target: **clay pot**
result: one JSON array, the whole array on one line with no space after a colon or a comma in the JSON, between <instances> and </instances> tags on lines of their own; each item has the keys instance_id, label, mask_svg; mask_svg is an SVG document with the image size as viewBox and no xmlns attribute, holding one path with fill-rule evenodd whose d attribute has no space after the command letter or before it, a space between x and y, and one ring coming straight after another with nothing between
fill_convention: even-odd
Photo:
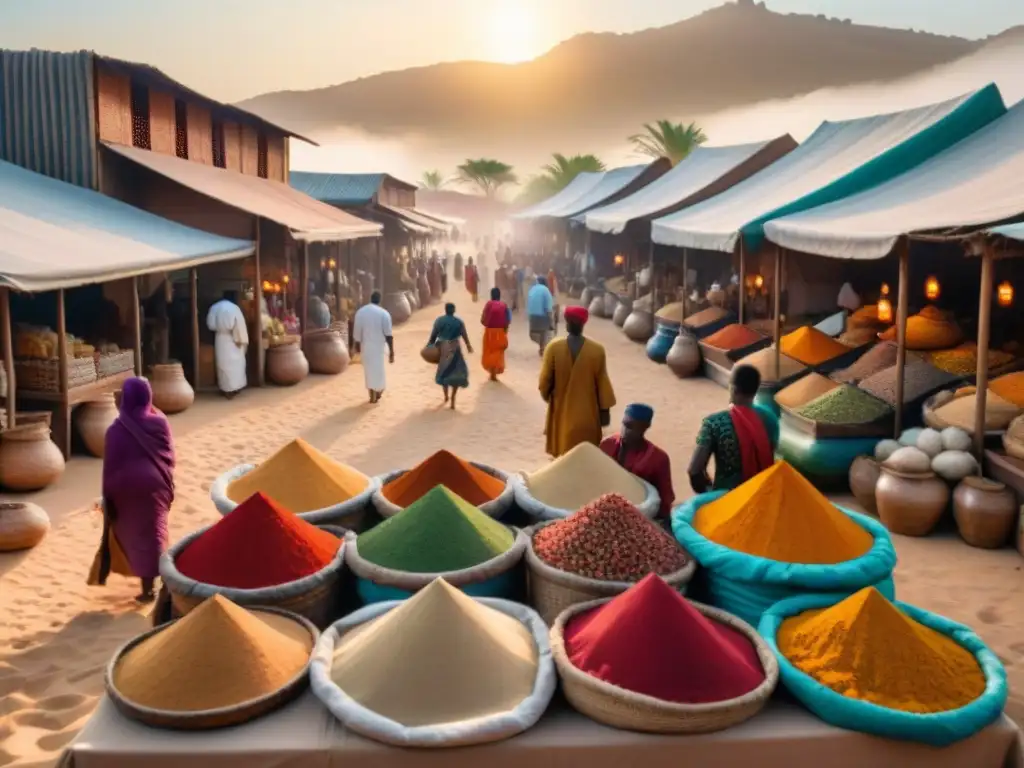
<instances>
[{"instance_id":1,"label":"clay pot","mask_svg":"<svg viewBox=\"0 0 1024 768\"><path fill-rule=\"evenodd\" d=\"M604 317L604 299L602 295L598 295L593 297L588 308L589 313L591 317Z\"/></svg>"},{"instance_id":2,"label":"clay pot","mask_svg":"<svg viewBox=\"0 0 1024 768\"><path fill-rule=\"evenodd\" d=\"M105 394L100 399L85 403L76 410L75 419L79 433L87 450L94 456L103 458L106 431L118 416L118 411L113 394Z\"/></svg>"},{"instance_id":3,"label":"clay pot","mask_svg":"<svg viewBox=\"0 0 1024 768\"><path fill-rule=\"evenodd\" d=\"M150 370L149 378L153 396L153 404L160 410L166 414L172 414L184 411L193 404L195 397L194 390L185 377L182 366L178 361L165 364L154 365Z\"/></svg>"},{"instance_id":4,"label":"clay pot","mask_svg":"<svg viewBox=\"0 0 1024 768\"><path fill-rule=\"evenodd\" d=\"M384 295L381 305L391 316L393 324L400 324L406 322L411 317L412 309L406 295L402 292L392 292Z\"/></svg>"},{"instance_id":5,"label":"clay pot","mask_svg":"<svg viewBox=\"0 0 1024 768\"><path fill-rule=\"evenodd\" d=\"M996 549L1005 545L1013 532L1020 516L1014 493L1001 483L970 475L959 483L953 494L954 516L961 536L968 545L980 548Z\"/></svg>"},{"instance_id":6,"label":"clay pot","mask_svg":"<svg viewBox=\"0 0 1024 768\"><path fill-rule=\"evenodd\" d=\"M305 379L309 372L309 364L305 356L297 343L289 343L268 348L266 363L266 375L271 382L280 386L290 386L296 384Z\"/></svg>"},{"instance_id":7,"label":"clay pot","mask_svg":"<svg viewBox=\"0 0 1024 768\"><path fill-rule=\"evenodd\" d=\"M426 276L420 276L417 281L418 300L421 307L426 307L431 301L431 294L429 282Z\"/></svg>"},{"instance_id":8,"label":"clay pot","mask_svg":"<svg viewBox=\"0 0 1024 768\"><path fill-rule=\"evenodd\" d=\"M619 302L618 296L611 292L609 292L604 294L604 305L603 309L605 318L613 318Z\"/></svg>"},{"instance_id":9,"label":"clay pot","mask_svg":"<svg viewBox=\"0 0 1024 768\"><path fill-rule=\"evenodd\" d=\"M49 428L44 424L29 424L7 430L0 435L0 484L11 491L34 491L43 489L57 480L64 473L65 461L60 450L50 438Z\"/></svg>"},{"instance_id":10,"label":"clay pot","mask_svg":"<svg viewBox=\"0 0 1024 768\"><path fill-rule=\"evenodd\" d=\"M688 333L679 333L672 345L666 357L665 361L669 368L680 378L687 378L696 374L701 368L702 356L696 338Z\"/></svg>"},{"instance_id":11,"label":"clay pot","mask_svg":"<svg viewBox=\"0 0 1024 768\"><path fill-rule=\"evenodd\" d=\"M594 289L590 287L584 287L580 296L580 304L583 306L589 307L594 297L595 293Z\"/></svg>"},{"instance_id":12,"label":"clay pot","mask_svg":"<svg viewBox=\"0 0 1024 768\"><path fill-rule=\"evenodd\" d=\"M653 333L653 316L651 312L643 311L634 309L627 317L623 325L623 330L627 337L632 340L639 343L646 343L651 337Z\"/></svg>"},{"instance_id":13,"label":"clay pot","mask_svg":"<svg viewBox=\"0 0 1024 768\"><path fill-rule=\"evenodd\" d=\"M412 312L416 311L420 308L421 304L416 292L413 290L405 290L404 294Z\"/></svg>"},{"instance_id":14,"label":"clay pot","mask_svg":"<svg viewBox=\"0 0 1024 768\"><path fill-rule=\"evenodd\" d=\"M346 345L340 334L336 331L324 331L307 336L307 358L310 371L317 374L336 375L342 373L347 367L350 361L350 356Z\"/></svg>"},{"instance_id":15,"label":"clay pot","mask_svg":"<svg viewBox=\"0 0 1024 768\"><path fill-rule=\"evenodd\" d=\"M29 549L37 545L45 536L50 528L50 521L46 512L39 506L31 503L5 501L0 503L0 552L6 552Z\"/></svg>"},{"instance_id":16,"label":"clay pot","mask_svg":"<svg viewBox=\"0 0 1024 768\"><path fill-rule=\"evenodd\" d=\"M880 464L869 456L858 456L851 465L849 472L849 485L852 493L859 503L872 515L878 515L876 500L876 488L881 472Z\"/></svg>"},{"instance_id":17,"label":"clay pot","mask_svg":"<svg viewBox=\"0 0 1024 768\"><path fill-rule=\"evenodd\" d=\"M909 536L926 536L933 530L940 520L948 504L950 493L948 485L932 472L918 473L903 473L883 466L875 491L878 514L882 523L893 533Z\"/></svg>"},{"instance_id":18,"label":"clay pot","mask_svg":"<svg viewBox=\"0 0 1024 768\"><path fill-rule=\"evenodd\" d=\"M679 323L669 324L660 321L656 323L655 334L647 343L646 351L649 359L658 363L665 363L669 352L673 345L675 340L679 334Z\"/></svg>"},{"instance_id":19,"label":"clay pot","mask_svg":"<svg viewBox=\"0 0 1024 768\"><path fill-rule=\"evenodd\" d=\"M619 327L623 327L626 320L632 312L633 303L632 299L619 297L618 303L612 316L613 324Z\"/></svg>"}]
</instances>

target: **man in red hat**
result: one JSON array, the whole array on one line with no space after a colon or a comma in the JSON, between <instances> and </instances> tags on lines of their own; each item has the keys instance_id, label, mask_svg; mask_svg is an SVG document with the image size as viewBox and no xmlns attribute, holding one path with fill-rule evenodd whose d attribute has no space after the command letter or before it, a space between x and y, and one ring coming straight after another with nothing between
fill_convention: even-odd
<instances>
[{"instance_id":1,"label":"man in red hat","mask_svg":"<svg viewBox=\"0 0 1024 768\"><path fill-rule=\"evenodd\" d=\"M602 345L583 336L583 329L590 316L585 308L573 306L566 309L564 314L568 334L566 338L554 341L545 348L539 382L539 392L548 405L545 431L547 453L557 458L584 441L598 446L602 438L602 428L610 424L610 410L615 404L615 395L607 371L605 350Z\"/></svg>"}]
</instances>

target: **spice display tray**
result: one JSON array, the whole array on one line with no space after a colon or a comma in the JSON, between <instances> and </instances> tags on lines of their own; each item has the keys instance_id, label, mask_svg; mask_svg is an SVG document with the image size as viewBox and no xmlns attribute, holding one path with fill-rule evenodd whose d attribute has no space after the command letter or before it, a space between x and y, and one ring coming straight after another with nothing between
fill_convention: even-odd
<instances>
[{"instance_id":1,"label":"spice display tray","mask_svg":"<svg viewBox=\"0 0 1024 768\"><path fill-rule=\"evenodd\" d=\"M922 417L926 426L940 431L951 426L955 426L944 421L936 412L938 408L957 398L955 394L952 398L946 399L946 395L950 391L946 390L933 395L926 399L922 407ZM998 438L1005 434L1005 429L985 430L985 438ZM965 393L958 397L967 397L972 393ZM973 435L973 430L964 430Z\"/></svg>"},{"instance_id":2,"label":"spice display tray","mask_svg":"<svg viewBox=\"0 0 1024 768\"><path fill-rule=\"evenodd\" d=\"M726 367L704 357L702 361L703 372L706 377L723 387L729 388L731 371L735 364L735 360ZM807 374L809 369L804 368L778 381L762 381L762 388L766 389L771 388L778 390L787 386Z\"/></svg>"},{"instance_id":3,"label":"spice display tray","mask_svg":"<svg viewBox=\"0 0 1024 768\"><path fill-rule=\"evenodd\" d=\"M730 350L726 350L715 347L702 341L698 343L704 358L710 360L725 368L730 369L735 362L770 345L772 341L771 337L762 334L760 339L746 346Z\"/></svg>"},{"instance_id":4,"label":"spice display tray","mask_svg":"<svg viewBox=\"0 0 1024 768\"><path fill-rule=\"evenodd\" d=\"M847 368L852 365L878 342L872 341L850 349L850 350L836 357L816 365L809 366L809 370L825 375Z\"/></svg>"},{"instance_id":5,"label":"spice display tray","mask_svg":"<svg viewBox=\"0 0 1024 768\"><path fill-rule=\"evenodd\" d=\"M726 326L736 322L736 318L734 314L730 312L725 316L712 322L696 327L684 322L684 324L694 335L699 340L711 335Z\"/></svg>"},{"instance_id":6,"label":"spice display tray","mask_svg":"<svg viewBox=\"0 0 1024 768\"><path fill-rule=\"evenodd\" d=\"M794 430L815 438L883 438L893 435L895 414L892 412L875 420L859 424L830 424L809 419L784 406L779 406L781 413L781 421Z\"/></svg>"},{"instance_id":7,"label":"spice display tray","mask_svg":"<svg viewBox=\"0 0 1024 768\"><path fill-rule=\"evenodd\" d=\"M1024 356L998 367L990 369L987 380L991 383L993 379L1006 374L1024 370ZM966 378L970 385L976 385L977 381L976 373Z\"/></svg>"}]
</instances>

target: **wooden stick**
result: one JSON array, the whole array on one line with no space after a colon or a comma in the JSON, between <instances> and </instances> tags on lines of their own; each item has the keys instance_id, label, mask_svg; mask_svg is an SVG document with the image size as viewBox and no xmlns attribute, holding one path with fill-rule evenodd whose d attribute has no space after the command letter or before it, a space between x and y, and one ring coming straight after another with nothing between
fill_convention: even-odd
<instances>
[{"instance_id":1,"label":"wooden stick","mask_svg":"<svg viewBox=\"0 0 1024 768\"><path fill-rule=\"evenodd\" d=\"M382 238L377 238L376 243L377 256L379 275L379 284L376 290L380 291L383 298L384 286L384 268L385 256Z\"/></svg>"},{"instance_id":2,"label":"wooden stick","mask_svg":"<svg viewBox=\"0 0 1024 768\"><path fill-rule=\"evenodd\" d=\"M308 241L303 241L302 245L299 269L301 283L300 290L300 294L302 302L302 307L300 321L300 328L301 338L300 348L306 350L306 335L308 331L309 305L309 245Z\"/></svg>"},{"instance_id":3,"label":"wooden stick","mask_svg":"<svg viewBox=\"0 0 1024 768\"><path fill-rule=\"evenodd\" d=\"M981 259L981 280L979 300L979 313L977 343L977 382L974 425L974 446L980 475L984 464L985 429L988 379L988 357L990 342L991 320L991 302L993 290L993 272L994 262L992 246L987 241L983 248Z\"/></svg>"},{"instance_id":4,"label":"wooden stick","mask_svg":"<svg viewBox=\"0 0 1024 768\"><path fill-rule=\"evenodd\" d=\"M774 307L773 330L775 381L778 382L780 378L781 362L781 298L782 264L783 252L781 246L776 246L774 272L773 301Z\"/></svg>"},{"instance_id":5,"label":"wooden stick","mask_svg":"<svg viewBox=\"0 0 1024 768\"><path fill-rule=\"evenodd\" d=\"M738 318L739 324L743 324L745 316L745 282L746 270L745 247L743 238L741 234L739 241L739 295Z\"/></svg>"},{"instance_id":6,"label":"wooden stick","mask_svg":"<svg viewBox=\"0 0 1024 768\"><path fill-rule=\"evenodd\" d=\"M688 276L688 249L683 248L683 274L682 278L681 323L685 322L686 314L686 305L688 289L688 284L687 280Z\"/></svg>"},{"instance_id":7,"label":"wooden stick","mask_svg":"<svg viewBox=\"0 0 1024 768\"><path fill-rule=\"evenodd\" d=\"M16 426L16 384L12 336L12 327L10 301L10 289L5 287L0 292L0 314L2 314L2 341L4 348L4 368L6 373L7 383L6 409L7 415L7 428L12 428Z\"/></svg>"},{"instance_id":8,"label":"wooden stick","mask_svg":"<svg viewBox=\"0 0 1024 768\"><path fill-rule=\"evenodd\" d=\"M59 362L58 366L61 401L61 415L59 425L59 443L65 459L69 457L71 449L71 435L69 393L69 376L67 358L68 351L66 325L65 289L58 289L57 321L58 351Z\"/></svg>"},{"instance_id":9,"label":"wooden stick","mask_svg":"<svg viewBox=\"0 0 1024 768\"><path fill-rule=\"evenodd\" d=\"M331 250L335 263L334 277L335 299L335 312L339 322L341 317L343 304L341 290L341 281L342 269L341 265L343 244L339 243L331 245Z\"/></svg>"},{"instance_id":10,"label":"wooden stick","mask_svg":"<svg viewBox=\"0 0 1024 768\"><path fill-rule=\"evenodd\" d=\"M142 324L138 276L132 278L132 301L133 311L132 315L134 346L135 364L135 372L136 376L142 376L143 371L142 348L142 332L141 328ZM61 312L63 312L63 291L61 291Z\"/></svg>"},{"instance_id":11,"label":"wooden stick","mask_svg":"<svg viewBox=\"0 0 1024 768\"><path fill-rule=\"evenodd\" d=\"M910 240L905 237L900 246L898 281L897 334L896 385L895 436L898 439L902 431L904 387L904 379L906 359L906 332L909 298L909 260Z\"/></svg>"},{"instance_id":12,"label":"wooden stick","mask_svg":"<svg viewBox=\"0 0 1024 768\"><path fill-rule=\"evenodd\" d=\"M198 268L192 267L189 274L191 314L191 342L193 362L193 377L192 386L197 393L200 389L200 335L198 289Z\"/></svg>"},{"instance_id":13,"label":"wooden stick","mask_svg":"<svg viewBox=\"0 0 1024 768\"><path fill-rule=\"evenodd\" d=\"M261 227L260 218L256 216L254 228L254 275L255 285L254 296L257 312L257 321L251 345L256 351L257 375L257 383L261 388L265 383L265 360L263 346L262 308L263 300L262 278L260 252L260 233Z\"/></svg>"}]
</instances>

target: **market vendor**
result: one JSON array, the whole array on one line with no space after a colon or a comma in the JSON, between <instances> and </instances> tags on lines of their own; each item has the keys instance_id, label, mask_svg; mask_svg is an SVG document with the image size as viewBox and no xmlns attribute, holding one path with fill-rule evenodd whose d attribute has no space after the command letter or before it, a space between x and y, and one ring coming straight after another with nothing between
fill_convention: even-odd
<instances>
[{"instance_id":1,"label":"market vendor","mask_svg":"<svg viewBox=\"0 0 1024 768\"><path fill-rule=\"evenodd\" d=\"M623 417L621 432L617 435L609 436L601 442L600 447L607 455L615 459L623 468L654 486L660 495L661 503L658 517L667 518L672 508L675 498L671 475L670 459L667 453L646 439L646 434L653 420L653 410L649 405L634 403L626 407Z\"/></svg>"}]
</instances>

